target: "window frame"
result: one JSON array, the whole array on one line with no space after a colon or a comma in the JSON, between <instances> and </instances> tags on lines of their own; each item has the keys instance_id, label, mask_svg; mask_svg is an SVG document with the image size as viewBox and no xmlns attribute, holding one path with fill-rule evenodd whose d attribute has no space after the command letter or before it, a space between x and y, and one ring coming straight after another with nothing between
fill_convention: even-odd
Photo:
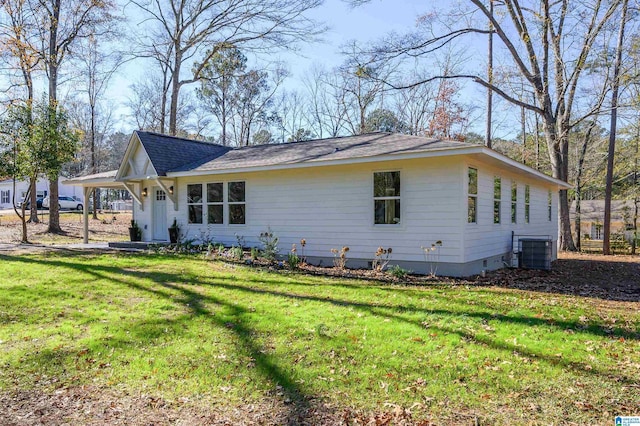
<instances>
[{"instance_id":1,"label":"window frame","mask_svg":"<svg viewBox=\"0 0 640 426\"><path fill-rule=\"evenodd\" d=\"M400 169L395 169L391 170L383 170L373 171L372 176L372 192L373 206L372 211L373 215L372 222L374 227L397 227L402 225L403 215L402 208L403 204L402 199L402 173ZM387 173L398 173L398 186L399 186L397 195L387 196L376 196L375 192L376 190L376 174L384 174ZM398 203L397 213L399 221L392 223L376 223L376 201L394 201Z\"/></svg>"},{"instance_id":2,"label":"window frame","mask_svg":"<svg viewBox=\"0 0 640 426\"><path fill-rule=\"evenodd\" d=\"M187 184L186 196L187 198L187 221L188 225L204 225L204 207L205 203L204 190L204 183L193 183L191 184ZM197 203L190 200L190 187L199 185L200 189L200 199ZM193 207L195 208L200 207L200 222L192 221L191 218L191 209Z\"/></svg>"},{"instance_id":3,"label":"window frame","mask_svg":"<svg viewBox=\"0 0 640 426\"><path fill-rule=\"evenodd\" d=\"M517 224L517 207L518 189L518 185L517 181L513 180L511 182L511 223L513 224Z\"/></svg>"},{"instance_id":4,"label":"window frame","mask_svg":"<svg viewBox=\"0 0 640 426\"><path fill-rule=\"evenodd\" d=\"M236 181L227 181L225 187L226 185L226 208L225 210L227 214L227 224L231 226L242 226L246 225L247 221L246 196L246 180L238 180ZM243 188L243 201L230 201L230 190L232 184L237 184L242 182ZM244 207L243 212L243 219L244 219L242 223L232 223L231 207L234 206L240 206L240 205Z\"/></svg>"},{"instance_id":5,"label":"window frame","mask_svg":"<svg viewBox=\"0 0 640 426\"><path fill-rule=\"evenodd\" d=\"M525 224L529 224L530 222L530 185L526 184L525 186L524 203L524 211L525 219L524 217Z\"/></svg>"},{"instance_id":6,"label":"window frame","mask_svg":"<svg viewBox=\"0 0 640 426\"><path fill-rule=\"evenodd\" d=\"M10 204L11 200L10 194L10 190L0 190L0 204Z\"/></svg>"},{"instance_id":7,"label":"window frame","mask_svg":"<svg viewBox=\"0 0 640 426\"><path fill-rule=\"evenodd\" d=\"M548 221L551 222L552 220L552 200L553 202L552 190L548 190Z\"/></svg>"},{"instance_id":8,"label":"window frame","mask_svg":"<svg viewBox=\"0 0 640 426\"><path fill-rule=\"evenodd\" d=\"M493 223L496 224L501 224L501 208L502 180L500 176L494 176L494 188Z\"/></svg>"},{"instance_id":9,"label":"window frame","mask_svg":"<svg viewBox=\"0 0 640 426\"><path fill-rule=\"evenodd\" d=\"M478 196L479 174L477 167L468 166L466 175L467 179L467 224L478 224ZM472 184L471 173L472 169L475 173L475 187L472 192Z\"/></svg>"},{"instance_id":10,"label":"window frame","mask_svg":"<svg viewBox=\"0 0 640 426\"><path fill-rule=\"evenodd\" d=\"M206 190L205 192L206 196L205 205L206 203L206 217L207 215L206 224L209 225L224 225L225 223L224 213L225 211L224 205L225 197L224 193L225 189L225 184L221 181L219 182L206 182L205 186ZM210 206L221 206L222 212L222 221L219 223L210 222L211 215L209 210ZM209 185L221 185L221 201L213 201L209 200Z\"/></svg>"}]
</instances>

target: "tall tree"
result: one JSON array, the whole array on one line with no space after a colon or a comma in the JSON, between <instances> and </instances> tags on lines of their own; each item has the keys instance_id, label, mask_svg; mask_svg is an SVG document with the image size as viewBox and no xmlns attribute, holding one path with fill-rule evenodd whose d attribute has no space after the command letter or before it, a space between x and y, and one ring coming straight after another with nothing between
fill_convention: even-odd
<instances>
[{"instance_id":1,"label":"tall tree","mask_svg":"<svg viewBox=\"0 0 640 426\"><path fill-rule=\"evenodd\" d=\"M626 22L627 20L628 0L623 0L618 33L612 83L611 108L608 158L606 180L605 201L605 205L603 229L603 254L610 255L611 213L611 205L615 148L618 102L619 89L620 83L619 79L622 60L622 55Z\"/></svg>"},{"instance_id":2,"label":"tall tree","mask_svg":"<svg viewBox=\"0 0 640 426\"><path fill-rule=\"evenodd\" d=\"M171 87L169 101L169 134L176 135L178 108L181 89L185 86L200 81L205 64L219 51L214 48L201 55L207 45L222 47L232 45L242 48L271 48L292 45L296 42L309 39L323 30L317 23L305 16L305 12L321 4L322 0L280 0L274 1L250 0L131 0L145 16L142 25L148 28L148 32L140 42L142 46L141 56L153 57L162 62L169 71ZM187 75L183 70L194 61L198 62L198 66L191 68L191 74ZM169 52L169 56L159 57L156 52ZM155 24L154 28L149 28L149 24ZM154 46L161 46L160 51Z\"/></svg>"},{"instance_id":3,"label":"tall tree","mask_svg":"<svg viewBox=\"0 0 640 426\"><path fill-rule=\"evenodd\" d=\"M88 125L84 133L84 138L89 156L89 163L85 170L92 174L98 172L98 147L101 137L105 134L107 129L101 127L108 125L110 118L109 111L102 115L101 106L101 101L107 89L110 80L121 63L120 53L112 51L105 53L95 37L90 37L79 44L78 59L81 84L80 92L85 101L88 115ZM97 220L97 210L99 206L98 191L96 187L93 191L93 218Z\"/></svg>"},{"instance_id":4,"label":"tall tree","mask_svg":"<svg viewBox=\"0 0 640 426\"><path fill-rule=\"evenodd\" d=\"M112 31L115 18L111 13L115 6L111 0L71 0L63 2L62 0L30 0L34 15L38 17L41 45L39 53L44 64L47 78L48 88L49 108L53 111L58 111L58 94L60 73L73 48L80 40L92 37L100 37ZM49 193L50 201L50 208L48 232L62 232L59 219L58 196L58 175L60 167L50 167L47 173L50 181ZM50 152L61 152L55 144L59 143L59 138L54 138L51 142ZM52 165L57 162L52 159Z\"/></svg>"},{"instance_id":5,"label":"tall tree","mask_svg":"<svg viewBox=\"0 0 640 426\"><path fill-rule=\"evenodd\" d=\"M40 63L41 57L34 48L37 44L36 29L37 22L32 10L28 5L27 0L6 0L0 4L4 20L0 18L0 57L8 63L8 69L20 75L14 84L19 89L17 95L18 99L25 101L24 113L31 114L34 95L34 75ZM37 205L35 186L38 176L32 174L30 182L30 222L38 222Z\"/></svg>"},{"instance_id":6,"label":"tall tree","mask_svg":"<svg viewBox=\"0 0 640 426\"><path fill-rule=\"evenodd\" d=\"M506 68L510 66L535 95L535 102L519 98L511 81L490 81L483 75L475 70L449 75L436 75L412 84L419 84L438 79L470 79L510 103L522 107L539 115L551 162L554 177L567 182L569 175L569 132L573 126L596 112L588 103L589 99L576 97L587 64L596 49L606 44L603 36L623 0L563 0L554 2L543 0L524 3L520 0L506 0L496 3L496 13L492 13L487 0L467 0L469 19L460 19L460 11L456 11L454 19L442 26L438 20L416 33L403 38L391 37L377 49L378 58L401 57L433 57L441 47L449 45L468 35L487 34L486 19L492 24L495 42L500 43L501 60ZM560 213L560 248L567 250L575 250L569 214L569 200L567 190L561 190L559 195ZM483 19L474 24L473 14L479 14ZM583 113L577 117L578 105Z\"/></svg>"},{"instance_id":7,"label":"tall tree","mask_svg":"<svg viewBox=\"0 0 640 426\"><path fill-rule=\"evenodd\" d=\"M231 120L235 111L234 98L234 93L237 89L238 78L246 71L247 59L236 46L232 46L215 48L216 52L210 56L209 61L201 66L196 63L196 68L201 68L201 85L196 91L198 97L208 111L215 117L221 129L219 141L224 146L229 145L228 137Z\"/></svg>"}]
</instances>

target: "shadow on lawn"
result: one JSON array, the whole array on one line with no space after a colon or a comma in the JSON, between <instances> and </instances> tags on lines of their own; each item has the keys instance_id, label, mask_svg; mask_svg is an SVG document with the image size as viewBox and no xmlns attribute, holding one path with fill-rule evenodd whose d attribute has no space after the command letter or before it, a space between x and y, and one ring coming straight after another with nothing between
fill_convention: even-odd
<instances>
[{"instance_id":1,"label":"shadow on lawn","mask_svg":"<svg viewBox=\"0 0 640 426\"><path fill-rule=\"evenodd\" d=\"M217 277L213 278L198 277L198 281L186 284L273 297L316 302L335 306L352 308L367 314L413 325L426 335L430 329L445 334L457 334L465 340L477 344L543 361L551 365L558 365L565 368L623 383L636 384L636 378L613 372L598 366L590 366L541 351L537 352L521 346L470 331L437 325L423 325L419 320L408 317L415 314L436 315L452 319L462 317L476 318L484 322L497 321L525 326L545 326L564 331L569 329L576 333L596 335L613 339L640 340L640 336L637 331L620 328L614 330L595 324L587 326L579 322L523 316L496 314L487 306L481 312L474 311L478 306L469 307L462 302L449 300L449 304L459 305L456 311L444 309L428 309L396 304L370 303L342 299L335 297L282 291L278 289L239 285L233 277ZM32 258L23 256L0 256L0 262L7 260L29 263L36 263L72 269L104 279L181 304L194 316L203 316L217 327L231 330L236 337L239 350L255 360L255 364L260 374L273 384L281 386L286 396L290 401L286 424L300 424L307 415L313 395L307 395L272 358L268 356L252 337L257 332L242 321L242 316L248 312L245 308L214 295L206 295L177 284L185 280L185 274L178 273L134 271L112 266L95 265L79 262L75 258L63 259ZM207 308L206 304L213 304L226 309L234 320L232 324ZM282 285L282 281L266 279L256 280L251 284L274 287ZM158 284L157 288L148 287L125 277L150 280ZM307 287L315 288L324 287L314 284ZM335 285L331 282L327 287Z\"/></svg>"}]
</instances>

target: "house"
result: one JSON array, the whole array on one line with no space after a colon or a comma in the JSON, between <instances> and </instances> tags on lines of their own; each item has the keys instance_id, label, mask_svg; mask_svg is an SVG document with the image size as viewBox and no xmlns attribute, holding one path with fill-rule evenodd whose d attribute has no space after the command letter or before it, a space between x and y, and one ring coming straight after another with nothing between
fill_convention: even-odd
<instances>
[{"instance_id":1,"label":"house","mask_svg":"<svg viewBox=\"0 0 640 426\"><path fill-rule=\"evenodd\" d=\"M0 181L0 209L8 209L13 208L14 198L14 185L12 179L8 179ZM67 185L63 182L67 179L61 178L59 180L59 196L66 196L75 197L82 201L81 190L75 186ZM15 189L15 199L16 205L23 199L29 187L29 183L26 179L22 181L17 181ZM49 181L44 178L38 178L36 185L36 196L43 198L47 196L49 192Z\"/></svg>"},{"instance_id":2,"label":"house","mask_svg":"<svg viewBox=\"0 0 640 426\"><path fill-rule=\"evenodd\" d=\"M604 209L605 201L601 199L599 200L581 200L580 229L581 235L587 237L592 240L603 240ZM633 218L635 214L636 208L632 200L611 200L611 232L615 234L624 234L630 241L633 233ZM570 211L570 218L574 228L576 223L576 204L575 201L571 204Z\"/></svg>"},{"instance_id":3,"label":"house","mask_svg":"<svg viewBox=\"0 0 640 426\"><path fill-rule=\"evenodd\" d=\"M183 239L234 244L240 239L248 246L260 246L259 235L269 229L280 238L279 250L285 254L302 239L306 240L305 255L310 262L331 265L333 256L331 250L349 246L347 267L368 267L378 247L392 248L392 263L417 272L427 272L436 262L441 275L466 276L500 268L510 264L520 236L550 240L555 259L558 233L558 189L569 188L566 184L519 163L483 146L400 134L380 133L280 144L273 144L234 148L136 130L132 136L119 170L106 177L86 176L66 183L83 186L123 185L134 197L134 217L143 231L143 241L168 241L168 226L176 219Z\"/></svg>"}]
</instances>

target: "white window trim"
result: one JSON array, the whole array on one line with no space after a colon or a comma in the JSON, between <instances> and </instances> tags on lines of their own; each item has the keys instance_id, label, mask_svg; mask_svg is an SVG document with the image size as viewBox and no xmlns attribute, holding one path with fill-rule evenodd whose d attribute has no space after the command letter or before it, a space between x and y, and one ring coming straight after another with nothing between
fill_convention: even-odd
<instances>
[{"instance_id":1,"label":"white window trim","mask_svg":"<svg viewBox=\"0 0 640 426\"><path fill-rule=\"evenodd\" d=\"M478 196L480 179L479 168L474 165L467 165L465 172L466 194L465 200L466 210L466 215L465 222L469 225L477 225L479 221L478 219L479 211ZM476 172L476 190L475 194L469 192L470 181L469 176L470 169L474 169ZM469 198L475 198L475 220L471 222L469 220Z\"/></svg>"},{"instance_id":2,"label":"white window trim","mask_svg":"<svg viewBox=\"0 0 640 426\"><path fill-rule=\"evenodd\" d=\"M233 227L246 227L248 221L247 208L247 187L246 180L229 180L231 181L226 181L223 189L224 193L224 197L225 205L224 212L225 222L228 226ZM228 193L229 189L229 185L232 183L237 183L240 182L244 184L244 201L240 202L230 202ZM230 223L230 205L245 205L244 216L244 223L240 224L234 224Z\"/></svg>"},{"instance_id":3,"label":"white window trim","mask_svg":"<svg viewBox=\"0 0 640 426\"><path fill-rule=\"evenodd\" d=\"M526 184L525 186L524 201L524 220L525 224L529 224L530 222L530 202L531 194L530 185Z\"/></svg>"},{"instance_id":4,"label":"white window trim","mask_svg":"<svg viewBox=\"0 0 640 426\"><path fill-rule=\"evenodd\" d=\"M510 189L510 219L512 224L518 224L518 210L517 206L518 202L518 185L517 181L513 180L512 179ZM515 189L515 201L514 198L514 187Z\"/></svg>"},{"instance_id":5,"label":"white window trim","mask_svg":"<svg viewBox=\"0 0 640 426\"><path fill-rule=\"evenodd\" d=\"M493 218L492 219L494 225L502 225L502 192L503 188L502 181L502 176L494 176L493 185L494 198L493 200L494 202L492 214ZM500 191L498 194L498 198L496 198L496 191L495 184L497 178L500 182ZM495 221L495 205L496 201L498 204L498 222Z\"/></svg>"},{"instance_id":6,"label":"white window trim","mask_svg":"<svg viewBox=\"0 0 640 426\"><path fill-rule=\"evenodd\" d=\"M200 182L198 183L187 183L186 188L185 194L186 192L187 218L187 226L201 226L206 224L205 198L206 198L205 188L205 184ZM189 206L193 205L195 206L200 205L202 208L202 223L193 223L189 222ZM189 203L189 185L200 185L202 190L201 201L198 203Z\"/></svg>"},{"instance_id":7,"label":"white window trim","mask_svg":"<svg viewBox=\"0 0 640 426\"><path fill-rule=\"evenodd\" d=\"M206 224L208 226L220 226L226 224L225 217L225 181L216 181L214 182L206 182L204 185L204 195L206 210L203 214L204 217L206 214L206 220L203 219L203 224ZM223 192L222 201L219 202L217 201L210 202L208 198L209 195L208 190L208 184L222 184L222 194ZM208 205L221 205L223 210L222 218L222 223L209 223L209 212Z\"/></svg>"},{"instance_id":8,"label":"white window trim","mask_svg":"<svg viewBox=\"0 0 640 426\"><path fill-rule=\"evenodd\" d=\"M404 211L403 194L404 190L402 169L396 168L392 169L373 170L371 176L371 181L370 195L375 193L375 173L384 173L395 172L399 173L400 181L400 196L392 196L376 197L372 195L371 212L371 223L374 228L382 229L387 228L396 230L404 227ZM400 221L396 223L384 224L379 224L375 223L375 202L379 200L400 200Z\"/></svg>"}]
</instances>

